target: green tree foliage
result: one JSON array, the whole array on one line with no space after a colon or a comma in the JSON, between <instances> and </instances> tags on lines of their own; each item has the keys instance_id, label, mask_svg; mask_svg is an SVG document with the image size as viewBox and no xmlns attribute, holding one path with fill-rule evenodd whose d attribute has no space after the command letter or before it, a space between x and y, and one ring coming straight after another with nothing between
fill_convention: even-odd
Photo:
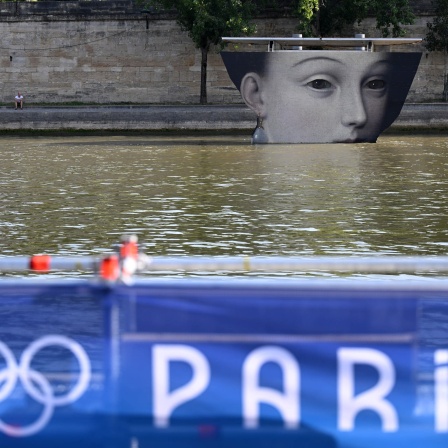
<instances>
[{"instance_id":1,"label":"green tree foliage","mask_svg":"<svg viewBox=\"0 0 448 448\"><path fill-rule=\"evenodd\" d=\"M445 58L444 91L443 89L442 98L444 101L448 101L448 25L448 0L434 0L433 5L435 9L435 16L432 22L427 23L428 31L426 37L426 48L430 51L437 51L444 52Z\"/></svg>"},{"instance_id":2,"label":"green tree foliage","mask_svg":"<svg viewBox=\"0 0 448 448\"><path fill-rule=\"evenodd\" d=\"M206 88L207 74L207 56L212 45L220 45L222 36L243 36L253 33L256 28L250 23L256 4L249 0L146 0L145 5L168 10L176 10L177 23L187 32L197 48L201 50L201 77L200 100L201 105L207 103L207 92Z\"/></svg>"},{"instance_id":3,"label":"green tree foliage","mask_svg":"<svg viewBox=\"0 0 448 448\"><path fill-rule=\"evenodd\" d=\"M434 0L433 4L435 8L435 19L427 24L428 31L426 37L426 46L429 51L448 51L448 0Z\"/></svg>"},{"instance_id":4,"label":"green tree foliage","mask_svg":"<svg viewBox=\"0 0 448 448\"><path fill-rule=\"evenodd\" d=\"M296 9L300 23L300 27L305 35L311 36L322 37L334 36L343 34L344 30L356 23L359 23L368 17L371 16L376 18L376 26L381 32L384 37L392 36L396 38L405 34L402 25L407 24L412 24L415 18L409 5L408 0L296 0Z\"/></svg>"}]
</instances>

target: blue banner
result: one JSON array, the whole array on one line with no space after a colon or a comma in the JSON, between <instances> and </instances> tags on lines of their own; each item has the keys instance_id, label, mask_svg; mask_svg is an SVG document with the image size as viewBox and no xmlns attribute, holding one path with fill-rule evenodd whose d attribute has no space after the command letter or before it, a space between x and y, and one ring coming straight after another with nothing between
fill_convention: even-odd
<instances>
[{"instance_id":1,"label":"blue banner","mask_svg":"<svg viewBox=\"0 0 448 448\"><path fill-rule=\"evenodd\" d=\"M402 443L409 447L446 447L448 443L448 283L439 280L408 283L400 281L244 280L227 278L211 280L141 280L132 285L109 285L87 281L4 281L0 283L0 446L12 447L59 446L150 447L275 447L395 447Z\"/></svg>"}]
</instances>

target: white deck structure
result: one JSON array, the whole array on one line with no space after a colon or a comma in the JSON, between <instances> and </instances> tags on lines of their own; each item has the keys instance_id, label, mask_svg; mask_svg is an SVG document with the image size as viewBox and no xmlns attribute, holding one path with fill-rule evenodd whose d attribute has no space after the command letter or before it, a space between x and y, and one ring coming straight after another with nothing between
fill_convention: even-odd
<instances>
[{"instance_id":1,"label":"white deck structure","mask_svg":"<svg viewBox=\"0 0 448 448\"><path fill-rule=\"evenodd\" d=\"M275 51L287 49L291 47L351 47L359 50L374 51L376 46L386 46L412 44L417 44L422 42L422 38L368 38L364 37L338 38L314 38L292 37L222 37L222 41L226 43L243 44L266 44L269 51ZM298 48L292 48L297 50Z\"/></svg>"}]
</instances>

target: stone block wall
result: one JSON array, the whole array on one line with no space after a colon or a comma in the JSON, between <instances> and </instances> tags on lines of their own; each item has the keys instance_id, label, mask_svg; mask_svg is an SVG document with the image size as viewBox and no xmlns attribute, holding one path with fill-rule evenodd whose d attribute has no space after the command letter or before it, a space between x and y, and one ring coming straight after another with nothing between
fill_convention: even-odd
<instances>
[{"instance_id":1,"label":"stone block wall","mask_svg":"<svg viewBox=\"0 0 448 448\"><path fill-rule=\"evenodd\" d=\"M199 94L197 53L187 37L183 35L172 20L151 21L148 31L144 19L138 20L112 20L44 21L0 22L0 38L2 45L0 60L0 102L6 102L18 90L22 91L28 102L138 103L193 102Z\"/></svg>"},{"instance_id":2,"label":"stone block wall","mask_svg":"<svg viewBox=\"0 0 448 448\"><path fill-rule=\"evenodd\" d=\"M200 76L200 51L196 49L187 34L179 28L172 16L148 15L135 9L131 1L121 1L6 3L0 3L0 103L12 102L16 92L20 89L28 103L84 103L101 104L120 103L143 104L196 104L199 100ZM443 73L446 62L442 54L425 54L409 96L409 101L423 102L438 100L443 89ZM211 49L208 62L208 99L210 103L221 104L241 103L239 93L232 84L223 65L217 49ZM259 36L290 36L296 32L296 20L287 18L256 20ZM424 37L428 18L423 16L409 29L409 37ZM369 36L377 35L373 21L366 21L358 29ZM403 48L404 51L423 50L419 48Z\"/></svg>"}]
</instances>

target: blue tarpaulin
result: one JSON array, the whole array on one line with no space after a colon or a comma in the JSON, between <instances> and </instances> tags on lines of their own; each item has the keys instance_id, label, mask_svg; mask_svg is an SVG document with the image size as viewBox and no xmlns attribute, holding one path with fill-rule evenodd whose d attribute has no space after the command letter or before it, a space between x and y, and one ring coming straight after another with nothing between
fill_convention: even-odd
<instances>
[{"instance_id":1,"label":"blue tarpaulin","mask_svg":"<svg viewBox=\"0 0 448 448\"><path fill-rule=\"evenodd\" d=\"M228 278L137 279L132 285L102 283L88 280L5 280L0 283L0 447L94 446L99 447L304 447L391 448L396 446L446 448L448 439L448 283L444 280L396 281L392 280L240 279Z\"/></svg>"}]
</instances>

